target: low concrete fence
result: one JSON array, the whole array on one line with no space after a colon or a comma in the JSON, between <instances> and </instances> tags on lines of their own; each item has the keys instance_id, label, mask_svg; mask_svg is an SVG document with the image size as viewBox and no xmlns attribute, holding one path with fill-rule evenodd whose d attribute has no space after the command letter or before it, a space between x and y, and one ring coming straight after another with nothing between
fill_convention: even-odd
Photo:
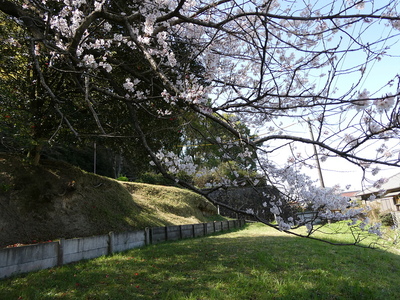
<instances>
[{"instance_id":1,"label":"low concrete fence","mask_svg":"<svg viewBox=\"0 0 400 300\"><path fill-rule=\"evenodd\" d=\"M0 278L5 278L10 276L28 272L41 270L82 260L89 259L111 254L162 242L204 236L217 232L243 227L246 222L243 220L233 220L229 221L215 222L186 225L148 228L138 231L118 233L111 232L107 235L70 239L62 239L56 242L51 242L11 248L0 249Z\"/></svg>"}]
</instances>

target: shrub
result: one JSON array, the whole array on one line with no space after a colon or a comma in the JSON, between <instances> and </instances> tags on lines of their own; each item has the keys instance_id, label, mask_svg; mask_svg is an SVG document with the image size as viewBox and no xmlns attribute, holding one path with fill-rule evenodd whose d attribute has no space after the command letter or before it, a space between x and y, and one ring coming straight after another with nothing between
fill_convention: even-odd
<instances>
[{"instance_id":1,"label":"shrub","mask_svg":"<svg viewBox=\"0 0 400 300\"><path fill-rule=\"evenodd\" d=\"M394 221L391 213L390 212L388 213L384 213L379 215L380 223L381 221L382 225L387 226L394 226Z\"/></svg>"},{"instance_id":2,"label":"shrub","mask_svg":"<svg viewBox=\"0 0 400 300\"><path fill-rule=\"evenodd\" d=\"M164 177L162 174L153 173L151 172L145 172L147 173L143 173L136 181L141 183L145 183L159 185L168 185L172 186L177 185L169 179Z\"/></svg>"},{"instance_id":3,"label":"shrub","mask_svg":"<svg viewBox=\"0 0 400 300\"><path fill-rule=\"evenodd\" d=\"M119 181L129 181L129 179L125 176L120 176L116 179Z\"/></svg>"}]
</instances>

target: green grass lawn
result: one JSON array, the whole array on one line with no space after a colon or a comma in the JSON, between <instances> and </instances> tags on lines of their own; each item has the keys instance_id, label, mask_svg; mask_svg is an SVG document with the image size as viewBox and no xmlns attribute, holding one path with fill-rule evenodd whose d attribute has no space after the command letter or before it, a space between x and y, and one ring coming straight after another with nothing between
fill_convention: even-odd
<instances>
[{"instance_id":1,"label":"green grass lawn","mask_svg":"<svg viewBox=\"0 0 400 300\"><path fill-rule=\"evenodd\" d=\"M351 246L333 246L325 243L293 237L273 230L259 224L252 224L241 230L207 237L166 243L133 250L124 253L66 266L37 272L0 281L0 299L202 299L400 299L400 256L388 251L367 249Z\"/></svg>"}]
</instances>

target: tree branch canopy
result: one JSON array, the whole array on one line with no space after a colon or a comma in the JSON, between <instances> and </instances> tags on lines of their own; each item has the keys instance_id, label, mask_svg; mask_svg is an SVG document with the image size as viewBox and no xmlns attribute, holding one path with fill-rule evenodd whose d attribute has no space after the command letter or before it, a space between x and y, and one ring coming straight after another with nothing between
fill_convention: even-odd
<instances>
[{"instance_id":1,"label":"tree branch canopy","mask_svg":"<svg viewBox=\"0 0 400 300\"><path fill-rule=\"evenodd\" d=\"M217 204L228 206L210 197L208 191L244 186L248 187L273 186L280 190L278 198L268 198L260 205L246 208L230 207L234 211L249 215L270 225L272 221L259 217L257 212L266 211L275 216L278 229L288 231L303 224L313 233L313 223L299 218L297 212L308 208L317 213L316 219L339 221L365 219L366 210L341 195L340 187L317 188L314 181L303 173L313 166L315 157L323 159L341 159L358 167L366 174L375 175L381 166L399 167L400 82L398 72L389 67L399 63L400 13L398 0L370 1L315 1L309 4L300 1L266 0L125 1L86 0L72 1L51 0L22 2L0 0L1 22L6 25L1 32L2 61L8 68L1 68L0 79L5 92L0 104L16 113L22 125L27 119L18 107L29 112L35 131L31 138L42 141L58 138L62 142L71 130L74 137L96 137L109 147L113 147L182 185L204 195ZM377 226L361 221L362 227L378 232ZM308 155L307 145L314 145L319 154ZM317 138L307 138L309 121ZM387 66L386 74L374 73L380 66ZM25 83L20 86L9 78L16 78ZM112 142L122 137L128 137L122 142ZM12 60L18 57L20 62L13 65Z\"/></svg>"}]
</instances>

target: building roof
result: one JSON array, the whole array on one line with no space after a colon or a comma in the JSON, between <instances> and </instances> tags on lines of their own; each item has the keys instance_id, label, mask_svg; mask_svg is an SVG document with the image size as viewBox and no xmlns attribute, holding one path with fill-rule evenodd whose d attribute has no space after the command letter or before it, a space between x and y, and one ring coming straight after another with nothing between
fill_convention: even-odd
<instances>
[{"instance_id":1,"label":"building roof","mask_svg":"<svg viewBox=\"0 0 400 300\"><path fill-rule=\"evenodd\" d=\"M347 191L349 192L345 192L341 193L341 196L346 197L356 197L360 191Z\"/></svg>"},{"instance_id":2,"label":"building roof","mask_svg":"<svg viewBox=\"0 0 400 300\"><path fill-rule=\"evenodd\" d=\"M385 193L385 197L391 197L396 196L400 194L400 189L399 191L393 192L386 194Z\"/></svg>"},{"instance_id":3,"label":"building roof","mask_svg":"<svg viewBox=\"0 0 400 300\"><path fill-rule=\"evenodd\" d=\"M376 188L372 187L364 190L358 193L357 196L367 195L370 194L377 193L381 191L385 191L389 192L397 190L400 190L400 173L399 173L387 178L387 180L379 187L381 188Z\"/></svg>"}]
</instances>

